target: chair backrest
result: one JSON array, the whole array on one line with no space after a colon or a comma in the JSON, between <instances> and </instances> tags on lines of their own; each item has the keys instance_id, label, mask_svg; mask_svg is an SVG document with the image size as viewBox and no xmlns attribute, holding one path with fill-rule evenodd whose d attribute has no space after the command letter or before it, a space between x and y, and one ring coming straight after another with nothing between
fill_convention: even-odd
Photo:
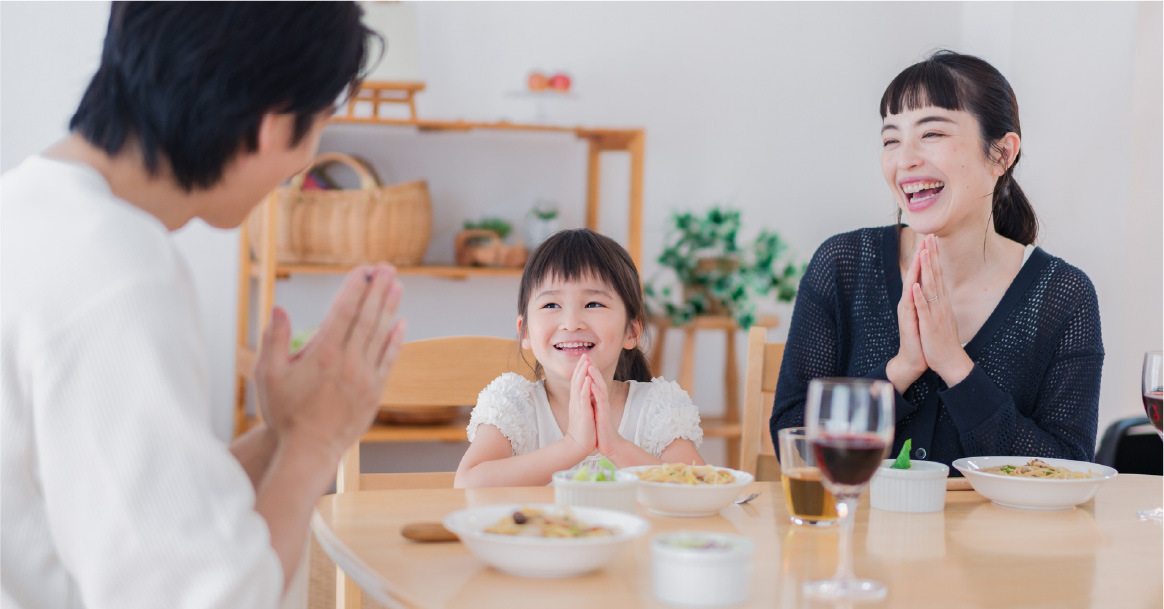
<instances>
[{"instance_id":1,"label":"chair backrest","mask_svg":"<svg viewBox=\"0 0 1164 609\"><path fill-rule=\"evenodd\" d=\"M1115 468L1121 474L1131 473L1136 474L1161 475L1164 471L1162 464L1162 456L1164 449L1147 417L1135 416L1118 419L1109 425L1099 443L1094 462Z\"/></svg>"},{"instance_id":2,"label":"chair backrest","mask_svg":"<svg viewBox=\"0 0 1164 609\"><path fill-rule=\"evenodd\" d=\"M466 406L475 404L479 393L494 379L505 372L514 372L533 380L533 355L527 351L523 353L518 340L483 336L456 336L412 341L403 345L381 399L381 406L410 407L433 407ZM348 492L365 488L425 488L405 481L402 474L360 474L358 442L343 455L337 477L337 492ZM422 484L429 486L446 486L435 482L440 476L430 475ZM452 487L452 473L446 473L448 487ZM385 476L398 477L378 482L377 478Z\"/></svg>"},{"instance_id":3,"label":"chair backrest","mask_svg":"<svg viewBox=\"0 0 1164 609\"><path fill-rule=\"evenodd\" d=\"M784 351L785 344L767 342L767 328L753 326L749 332L746 373L744 388L744 408L741 425L740 460L740 469L755 475L757 480L766 481L780 480L780 471L768 425Z\"/></svg>"}]
</instances>

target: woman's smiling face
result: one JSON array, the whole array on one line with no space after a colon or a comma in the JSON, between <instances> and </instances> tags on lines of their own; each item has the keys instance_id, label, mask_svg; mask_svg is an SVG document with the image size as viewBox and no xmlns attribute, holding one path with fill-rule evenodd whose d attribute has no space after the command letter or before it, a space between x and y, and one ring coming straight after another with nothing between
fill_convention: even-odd
<instances>
[{"instance_id":1,"label":"woman's smiling face","mask_svg":"<svg viewBox=\"0 0 1164 609\"><path fill-rule=\"evenodd\" d=\"M883 121L882 171L907 224L919 233L945 235L963 226L988 227L994 187L1002 166L987 159L976 118L968 112L925 106L913 110L905 109L899 114L889 114Z\"/></svg>"}]
</instances>

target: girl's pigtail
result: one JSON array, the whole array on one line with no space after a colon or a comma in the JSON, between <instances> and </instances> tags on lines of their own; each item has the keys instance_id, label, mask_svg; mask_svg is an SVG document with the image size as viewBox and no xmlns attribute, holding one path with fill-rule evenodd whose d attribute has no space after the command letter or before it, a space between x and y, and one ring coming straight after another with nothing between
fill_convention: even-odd
<instances>
[{"instance_id":1,"label":"girl's pigtail","mask_svg":"<svg viewBox=\"0 0 1164 609\"><path fill-rule=\"evenodd\" d=\"M629 381L648 382L652 381L652 376L649 362L644 352L637 346L631 349L625 349L621 352L614 376L615 381Z\"/></svg>"}]
</instances>

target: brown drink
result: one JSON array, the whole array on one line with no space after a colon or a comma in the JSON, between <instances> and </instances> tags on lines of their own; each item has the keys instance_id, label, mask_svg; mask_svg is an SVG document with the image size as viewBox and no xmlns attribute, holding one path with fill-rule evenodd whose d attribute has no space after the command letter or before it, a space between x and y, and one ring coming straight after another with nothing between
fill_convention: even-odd
<instances>
[{"instance_id":1,"label":"brown drink","mask_svg":"<svg viewBox=\"0 0 1164 609\"><path fill-rule=\"evenodd\" d=\"M823 488L820 470L815 467L798 467L782 473L782 480L788 509L793 521L799 524L822 526L832 524L837 517L834 495Z\"/></svg>"},{"instance_id":2,"label":"brown drink","mask_svg":"<svg viewBox=\"0 0 1164 609\"><path fill-rule=\"evenodd\" d=\"M822 486L822 476L816 456L807 439L805 427L783 428L777 434L780 459L782 471L782 483L788 512L791 520L796 524L812 526L830 526L837 521L835 497Z\"/></svg>"}]
</instances>

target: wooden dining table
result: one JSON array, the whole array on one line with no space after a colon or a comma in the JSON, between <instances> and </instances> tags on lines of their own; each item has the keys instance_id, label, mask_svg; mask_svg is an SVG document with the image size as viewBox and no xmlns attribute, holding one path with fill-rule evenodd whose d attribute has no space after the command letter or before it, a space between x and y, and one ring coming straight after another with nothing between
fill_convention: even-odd
<instances>
[{"instance_id":1,"label":"wooden dining table","mask_svg":"<svg viewBox=\"0 0 1164 609\"><path fill-rule=\"evenodd\" d=\"M782 608L851 607L1002 608L1152 608L1164 605L1164 530L1159 522L1140 520L1136 511L1158 507L1164 495L1161 476L1121 475L1104 483L1091 501L1067 510L1028 510L997 506L974 491L948 491L944 511L922 515L871 510L866 493L856 512L853 537L854 567L857 576L886 583L889 595L882 601L849 604L805 598L801 583L832 576L837 564L839 527L813 528L790 523L780 483L756 481L746 492L760 492L752 502L727 507L712 517L682 518L655 516L638 507L653 529L623 550L615 560L600 571L569 579L535 579L513 576L488 567L459 542L419 543L401 537L402 526L418 522L438 522L451 511L480 505L554 503L552 487L362 491L324 496L311 525L324 550L371 598L388 607L445 608L597 608L670 607L653 597L649 540L655 534L679 530L729 532L755 540L754 568L749 598L744 607Z\"/></svg>"}]
</instances>

